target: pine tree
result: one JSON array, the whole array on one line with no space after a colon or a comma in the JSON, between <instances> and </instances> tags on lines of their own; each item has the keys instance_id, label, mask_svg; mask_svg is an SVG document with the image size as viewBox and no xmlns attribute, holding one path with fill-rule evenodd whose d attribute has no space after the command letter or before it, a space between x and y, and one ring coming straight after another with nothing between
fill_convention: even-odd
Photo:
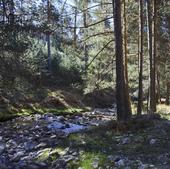
<instances>
[{"instance_id":1,"label":"pine tree","mask_svg":"<svg viewBox=\"0 0 170 169\"><path fill-rule=\"evenodd\" d=\"M149 86L150 84L149 91L149 113L153 114L156 110L156 102L155 85L155 67L154 44L155 42L153 41L153 37L154 31L153 30L152 13L152 4L150 0L148 0L146 1L147 7L147 24L148 30L147 28L148 34L148 46L149 60L150 62L149 67L150 65L149 72Z\"/></svg>"},{"instance_id":2,"label":"pine tree","mask_svg":"<svg viewBox=\"0 0 170 169\"><path fill-rule=\"evenodd\" d=\"M116 93L117 111L117 117L119 121L127 121L131 116L131 109L129 103L129 95L126 82L124 70L125 69L123 61L124 60L123 51L123 42L122 31L122 27L121 8L121 1L119 0L112 1L113 3L114 19L114 23L115 41L115 46L116 64Z\"/></svg>"},{"instance_id":3,"label":"pine tree","mask_svg":"<svg viewBox=\"0 0 170 169\"><path fill-rule=\"evenodd\" d=\"M143 14L144 10L143 9L143 0L140 0L139 3L139 54L138 52L139 56L139 79L138 94L138 101L137 114L140 115L142 114L143 98L143 27L144 23Z\"/></svg>"}]
</instances>

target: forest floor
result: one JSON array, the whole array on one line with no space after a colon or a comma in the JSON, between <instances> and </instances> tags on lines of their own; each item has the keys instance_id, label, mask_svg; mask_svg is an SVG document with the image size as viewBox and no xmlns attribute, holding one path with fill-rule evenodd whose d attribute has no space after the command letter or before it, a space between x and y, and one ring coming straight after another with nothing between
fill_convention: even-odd
<instances>
[{"instance_id":1,"label":"forest floor","mask_svg":"<svg viewBox=\"0 0 170 169\"><path fill-rule=\"evenodd\" d=\"M158 105L158 112L162 118L147 119L144 115L141 119L133 120L125 126L116 124L116 115L114 107L102 109L90 109L84 105L83 101L96 107L100 106L107 107L113 103L113 95L111 91L107 89L104 93L95 93L88 95L84 98L78 93L71 91L55 90L57 91L41 89L35 92L27 94L16 93L13 97L0 97L0 120L5 122L0 122L0 169L147 169L151 168L156 169L170 169L170 106ZM133 111L135 111L135 107L133 104ZM6 107L10 109L7 113Z\"/></svg>"},{"instance_id":2,"label":"forest floor","mask_svg":"<svg viewBox=\"0 0 170 169\"><path fill-rule=\"evenodd\" d=\"M25 89L23 90L19 89L11 91L5 91L3 95L0 92L0 121L5 121L9 119L13 119L13 118L18 116L29 115L37 113L42 114L49 113L49 112L54 114L57 115L61 114L61 113L65 115L69 114L80 113L95 107L99 108L108 107L109 107L114 103L115 93L111 88L104 89L99 91L95 91L87 94L83 94L83 92L79 90L72 88L63 88L62 90L61 86L59 89L53 88L42 87L37 89L38 88Z\"/></svg>"},{"instance_id":3,"label":"forest floor","mask_svg":"<svg viewBox=\"0 0 170 169\"><path fill-rule=\"evenodd\" d=\"M122 125L117 126L117 124L114 120L114 112L109 109L102 110L101 108L94 111L75 115L56 116L52 114L37 114L19 117L9 121L0 123L0 169L70 169L147 169L151 168L156 169L170 169L170 121L158 118L148 119L144 117L133 121L126 126Z\"/></svg>"}]
</instances>

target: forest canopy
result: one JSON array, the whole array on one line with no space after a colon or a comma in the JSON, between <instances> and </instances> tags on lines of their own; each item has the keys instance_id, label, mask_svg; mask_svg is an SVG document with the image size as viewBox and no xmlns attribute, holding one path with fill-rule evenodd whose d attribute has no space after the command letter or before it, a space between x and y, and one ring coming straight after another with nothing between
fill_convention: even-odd
<instances>
[{"instance_id":1,"label":"forest canopy","mask_svg":"<svg viewBox=\"0 0 170 169\"><path fill-rule=\"evenodd\" d=\"M170 17L169 10L170 6L169 2L165 0L158 1L138 1L132 0L127 2L123 1L98 0L92 1L67 0L63 1L46 0L41 0L37 1L33 0L28 1L22 0L0 0L0 59L0 83L1 93L4 97L7 92L14 90L29 90L32 86L40 88L40 86L52 87L57 86L62 86L79 88L85 94L98 90L109 88L116 89L116 99L120 101L120 112L131 112L130 100L134 101L138 101L137 112L141 114L143 107L143 101L147 101L147 108L150 113L156 112L156 104L161 102L161 98L167 98L165 103L169 104L169 35Z\"/></svg>"}]
</instances>

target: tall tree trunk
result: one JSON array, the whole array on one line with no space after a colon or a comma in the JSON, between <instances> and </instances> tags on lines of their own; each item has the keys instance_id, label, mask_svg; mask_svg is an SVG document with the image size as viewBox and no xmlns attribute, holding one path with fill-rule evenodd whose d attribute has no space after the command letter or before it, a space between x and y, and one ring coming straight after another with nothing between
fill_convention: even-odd
<instances>
[{"instance_id":1,"label":"tall tree trunk","mask_svg":"<svg viewBox=\"0 0 170 169\"><path fill-rule=\"evenodd\" d=\"M124 54L124 58L125 72L126 83L128 83L128 72L127 61L128 63L127 58L127 26L126 11L126 0L123 0L123 42Z\"/></svg>"},{"instance_id":2,"label":"tall tree trunk","mask_svg":"<svg viewBox=\"0 0 170 169\"><path fill-rule=\"evenodd\" d=\"M14 5L15 5L13 0L11 0L9 6L10 13L9 14L9 22L12 26L14 23L14 18L15 20L14 13Z\"/></svg>"},{"instance_id":3,"label":"tall tree trunk","mask_svg":"<svg viewBox=\"0 0 170 169\"><path fill-rule=\"evenodd\" d=\"M158 70L157 71L157 102L159 105L160 101L160 74Z\"/></svg>"},{"instance_id":4,"label":"tall tree trunk","mask_svg":"<svg viewBox=\"0 0 170 169\"><path fill-rule=\"evenodd\" d=\"M167 90L166 95L166 105L169 105L170 104L169 100L170 94L170 82L167 82L166 86Z\"/></svg>"},{"instance_id":5,"label":"tall tree trunk","mask_svg":"<svg viewBox=\"0 0 170 169\"><path fill-rule=\"evenodd\" d=\"M139 79L138 94L138 101L137 114L140 115L142 114L143 100L143 27L144 23L143 16L143 0L140 0L139 3Z\"/></svg>"},{"instance_id":6,"label":"tall tree trunk","mask_svg":"<svg viewBox=\"0 0 170 169\"><path fill-rule=\"evenodd\" d=\"M130 107L128 99L129 99L129 94L127 90L127 88L124 71L124 66L123 59L124 61L123 52L123 47L122 32L121 13L121 1L119 0L112 0L113 5L114 17L114 23L115 41L115 45L116 63L116 93L117 111L117 117L119 121L127 121L131 116L131 107Z\"/></svg>"},{"instance_id":7,"label":"tall tree trunk","mask_svg":"<svg viewBox=\"0 0 170 169\"><path fill-rule=\"evenodd\" d=\"M127 53L128 55L127 50L127 18L126 14L127 16L126 9L126 0L123 0L123 47L124 51L123 49L124 53L124 63L125 71L124 69L125 73L124 71L125 75L125 82L127 86L126 85L127 91L128 94L129 92L129 87L128 83L129 85L128 74L128 57ZM127 96L128 98L129 106L130 104L130 99L129 95Z\"/></svg>"},{"instance_id":8,"label":"tall tree trunk","mask_svg":"<svg viewBox=\"0 0 170 169\"><path fill-rule=\"evenodd\" d=\"M158 0L154 0L153 5L153 14L154 12L153 21L153 83L152 81L153 85L153 111L156 112L156 66L157 50L157 3L156 1Z\"/></svg>"},{"instance_id":9,"label":"tall tree trunk","mask_svg":"<svg viewBox=\"0 0 170 169\"><path fill-rule=\"evenodd\" d=\"M152 23L152 16L151 18L152 13L151 2L150 0L146 0L147 10L147 23L148 31L147 29L148 33L148 49L150 66L149 71L149 86L150 84L149 91L149 113L151 114L155 112L155 106L156 100L155 95L154 80L155 82L154 75L154 66L155 62L154 64L153 48L153 41L152 34L153 36Z\"/></svg>"},{"instance_id":10,"label":"tall tree trunk","mask_svg":"<svg viewBox=\"0 0 170 169\"><path fill-rule=\"evenodd\" d=\"M87 44L88 43L84 42L84 56L85 68L83 69L85 69L84 73L85 71L85 76L87 76L87 72L88 58L88 51ZM84 27L84 37L88 36L87 35L87 11L88 10L84 10L83 15ZM87 7L87 5L85 2L84 7L84 9L88 8Z\"/></svg>"},{"instance_id":11,"label":"tall tree trunk","mask_svg":"<svg viewBox=\"0 0 170 169\"><path fill-rule=\"evenodd\" d=\"M51 43L50 32L47 32L47 47L48 61L48 70L50 74L51 72L51 68L52 70L51 65Z\"/></svg>"},{"instance_id":12,"label":"tall tree trunk","mask_svg":"<svg viewBox=\"0 0 170 169\"><path fill-rule=\"evenodd\" d=\"M77 46L77 32L76 34L77 28L76 29L77 25L77 7L75 7L75 11L74 22L74 48L78 47Z\"/></svg>"},{"instance_id":13,"label":"tall tree trunk","mask_svg":"<svg viewBox=\"0 0 170 169\"><path fill-rule=\"evenodd\" d=\"M3 23L5 23L6 17L6 9L5 0L2 0L3 13Z\"/></svg>"},{"instance_id":14,"label":"tall tree trunk","mask_svg":"<svg viewBox=\"0 0 170 169\"><path fill-rule=\"evenodd\" d=\"M160 97L160 82L161 76L160 69L161 63L160 59L161 61L161 56L159 52L160 50L162 35L161 34L162 28L161 23L162 25L161 17L157 17L157 15L156 17L157 13L156 11L155 20L156 18L156 22L155 25L156 23L155 29L157 26L157 30L155 30L156 34L156 38L155 41L157 44L157 49L155 58L157 59L155 59L156 65L155 67L156 71L156 96L157 104L159 104L161 100L160 99L161 95ZM157 1L156 7L158 8L158 7L162 5L161 2L162 1Z\"/></svg>"},{"instance_id":15,"label":"tall tree trunk","mask_svg":"<svg viewBox=\"0 0 170 169\"><path fill-rule=\"evenodd\" d=\"M47 33L47 46L48 60L48 70L51 74L52 69L51 71L52 68L51 67L51 58L52 60L51 55L51 42L50 33L51 35L50 30L48 30ZM48 18L47 23L50 24L51 11L51 7L50 0L47 0L47 16L48 14L47 18L48 16L47 20Z\"/></svg>"}]
</instances>

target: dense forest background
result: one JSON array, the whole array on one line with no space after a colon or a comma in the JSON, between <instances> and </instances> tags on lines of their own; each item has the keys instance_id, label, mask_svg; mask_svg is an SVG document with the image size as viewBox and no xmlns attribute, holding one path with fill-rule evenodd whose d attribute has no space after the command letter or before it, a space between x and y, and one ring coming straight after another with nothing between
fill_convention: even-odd
<instances>
[{"instance_id":1,"label":"dense forest background","mask_svg":"<svg viewBox=\"0 0 170 169\"><path fill-rule=\"evenodd\" d=\"M0 0L0 169L170 169L170 54L170 0L165 0Z\"/></svg>"},{"instance_id":2,"label":"dense forest background","mask_svg":"<svg viewBox=\"0 0 170 169\"><path fill-rule=\"evenodd\" d=\"M67 88L72 92L73 88L84 94L105 90L109 93L113 92L113 102L115 101L116 73L116 64L118 60L115 48L116 38L116 20L121 21L122 46L123 54L122 59L125 58L124 66L128 88L132 101L139 100L140 104L145 100L144 109L146 110L150 103L155 104L148 100L153 100L158 103L161 102L161 98L167 98L165 103L169 104L169 57L170 15L169 11L170 5L169 1L163 0L158 2L142 1L123 1L121 5L122 11L119 19L116 13L116 7L121 6L115 4L115 11L112 1L107 0L103 1L98 0L90 1L67 0L63 1L42 0L36 1L32 0L28 1L20 0L1 0L0 4L0 82L1 100L6 99L13 103L20 97L21 93L27 95L33 91L42 88ZM141 112L139 105L137 109ZM112 19L116 17L115 21Z\"/></svg>"}]
</instances>

